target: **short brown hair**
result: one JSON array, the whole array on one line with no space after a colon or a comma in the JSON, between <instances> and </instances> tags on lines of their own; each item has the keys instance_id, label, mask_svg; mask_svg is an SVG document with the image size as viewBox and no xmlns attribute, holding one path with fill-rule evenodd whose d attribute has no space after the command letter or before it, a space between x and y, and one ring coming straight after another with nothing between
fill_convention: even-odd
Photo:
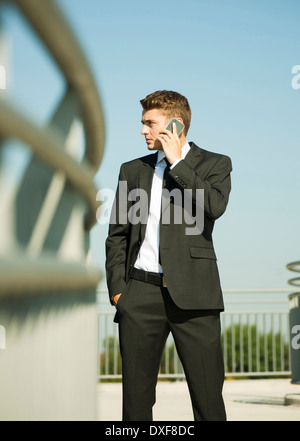
<instances>
[{"instance_id":1,"label":"short brown hair","mask_svg":"<svg viewBox=\"0 0 300 441\"><path fill-rule=\"evenodd\" d=\"M185 135L187 134L190 126L191 118L191 110L187 99L183 96L177 92L171 91L161 90L163 91L157 91L150 94L140 101L141 104L144 110L150 110L155 108L160 109L170 118L181 117L185 126L184 131Z\"/></svg>"}]
</instances>

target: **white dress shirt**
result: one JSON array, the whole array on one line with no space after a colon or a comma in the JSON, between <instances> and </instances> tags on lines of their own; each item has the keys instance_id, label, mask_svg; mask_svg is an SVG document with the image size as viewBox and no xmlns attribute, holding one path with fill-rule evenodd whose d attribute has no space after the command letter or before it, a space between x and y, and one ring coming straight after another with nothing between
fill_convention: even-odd
<instances>
[{"instance_id":1,"label":"white dress shirt","mask_svg":"<svg viewBox=\"0 0 300 441\"><path fill-rule=\"evenodd\" d=\"M151 191L149 214L146 227L145 237L136 260L134 267L146 271L158 273L163 273L162 268L159 262L159 248L160 226L161 208L162 186L164 171L167 163L164 161L165 155L163 151L158 150L157 160L153 177ZM184 159L190 149L190 147L187 142L181 150L181 159L178 159L170 168L171 169L175 167L183 158Z\"/></svg>"}]
</instances>

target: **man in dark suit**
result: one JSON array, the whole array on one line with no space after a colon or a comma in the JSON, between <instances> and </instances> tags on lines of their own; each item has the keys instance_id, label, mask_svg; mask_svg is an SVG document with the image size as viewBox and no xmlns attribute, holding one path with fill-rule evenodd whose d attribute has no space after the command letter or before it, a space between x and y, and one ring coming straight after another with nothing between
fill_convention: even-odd
<instances>
[{"instance_id":1,"label":"man in dark suit","mask_svg":"<svg viewBox=\"0 0 300 441\"><path fill-rule=\"evenodd\" d=\"M191 111L187 99L178 93L170 91L156 91L142 100L142 131L151 154L126 163L121 166L117 191L106 242L106 269L110 301L117 309L115 319L119 324L120 347L122 358L123 392L123 420L152 420L152 408L155 402L155 391L161 358L167 337L171 331L187 379L195 420L227 420L222 394L224 371L220 334L220 312L224 309L219 277L212 239L213 223L225 212L231 187L230 174L232 169L230 159L226 156L207 151L187 142L186 137L190 125ZM165 130L172 117L184 124L184 130L178 135L175 123L172 130ZM163 221L166 209L168 214ZM202 209L202 218L198 213Z\"/></svg>"}]
</instances>

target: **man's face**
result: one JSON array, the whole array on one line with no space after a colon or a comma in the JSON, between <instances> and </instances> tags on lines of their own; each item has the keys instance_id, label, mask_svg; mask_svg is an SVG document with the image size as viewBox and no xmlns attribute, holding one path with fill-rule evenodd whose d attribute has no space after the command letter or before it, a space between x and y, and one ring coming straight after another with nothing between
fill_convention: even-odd
<instances>
[{"instance_id":1,"label":"man's face","mask_svg":"<svg viewBox=\"0 0 300 441\"><path fill-rule=\"evenodd\" d=\"M142 122L143 126L142 129L141 134L145 136L146 143L149 150L162 150L161 142L157 139L161 132L164 131L167 126L170 119L163 113L162 113L160 109L153 109L149 110L144 110L142 116Z\"/></svg>"}]
</instances>

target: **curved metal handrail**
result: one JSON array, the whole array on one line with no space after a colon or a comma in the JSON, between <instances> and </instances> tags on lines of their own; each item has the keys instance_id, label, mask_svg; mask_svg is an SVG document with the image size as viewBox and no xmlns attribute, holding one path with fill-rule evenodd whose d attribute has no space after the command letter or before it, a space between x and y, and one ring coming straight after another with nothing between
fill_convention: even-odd
<instances>
[{"instance_id":1,"label":"curved metal handrail","mask_svg":"<svg viewBox=\"0 0 300 441\"><path fill-rule=\"evenodd\" d=\"M291 271L300 273L300 261L295 261L297 262L292 262L286 265L287 269ZM289 284L298 287L300 287L300 277L296 277L298 278L293 278L289 280L288 281Z\"/></svg>"},{"instance_id":2,"label":"curved metal handrail","mask_svg":"<svg viewBox=\"0 0 300 441\"><path fill-rule=\"evenodd\" d=\"M70 87L75 90L79 99L82 120L85 129L86 141L86 147L85 158L91 166L94 174L97 170L101 162L104 150L105 136L105 128L103 111L96 84L83 51L80 46L71 29L57 5L53 0L12 0L27 18L54 58L65 77Z\"/></svg>"},{"instance_id":3,"label":"curved metal handrail","mask_svg":"<svg viewBox=\"0 0 300 441\"><path fill-rule=\"evenodd\" d=\"M67 125L78 116L83 123L85 138L85 152L81 163L76 162L66 150L67 126L58 119L60 115L59 110L47 127L43 128L37 126L3 99L0 108L0 140L16 138L24 142L33 152L37 156L48 164L55 170L61 171L65 178L83 197L88 207L88 214L86 220L86 229L90 229L96 222L96 214L99 204L96 198L97 190L93 181L94 176L100 165L104 151L105 133L103 109L97 87L88 63L75 35L54 0L7 0L7 3L12 3L16 5L32 26L40 40L42 40L59 67L66 81L66 94L59 107L62 113L68 110ZM1 276L0 295L41 290L58 289L94 289L101 278L99 270L83 261L63 261L53 252L36 256L33 260L28 252L18 247L10 251L6 257L0 257ZM68 99L73 95L76 105L68 109Z\"/></svg>"},{"instance_id":4,"label":"curved metal handrail","mask_svg":"<svg viewBox=\"0 0 300 441\"><path fill-rule=\"evenodd\" d=\"M24 256L19 252L13 254L10 258L0 259L1 269L1 277L0 298L6 296L19 293L28 294L36 290L43 288L44 292L59 290L71 290L94 289L99 281L99 272L96 268L87 266L77 262L62 262L49 255L40 256L39 259L29 259L25 254Z\"/></svg>"},{"instance_id":5,"label":"curved metal handrail","mask_svg":"<svg viewBox=\"0 0 300 441\"><path fill-rule=\"evenodd\" d=\"M59 139L59 134L50 129L52 128L42 129L37 128L30 120L13 108L6 102L1 102L0 115L0 136L4 138L16 138L27 144L35 154L55 169L63 171L66 177L70 182L85 199L89 208L89 212L86 221L86 229L88 230L95 224L96 220L95 213L99 206L99 202L96 201L96 197L97 189L93 182L93 176L90 168L85 161L80 164L75 161L69 154L64 151Z\"/></svg>"}]
</instances>

